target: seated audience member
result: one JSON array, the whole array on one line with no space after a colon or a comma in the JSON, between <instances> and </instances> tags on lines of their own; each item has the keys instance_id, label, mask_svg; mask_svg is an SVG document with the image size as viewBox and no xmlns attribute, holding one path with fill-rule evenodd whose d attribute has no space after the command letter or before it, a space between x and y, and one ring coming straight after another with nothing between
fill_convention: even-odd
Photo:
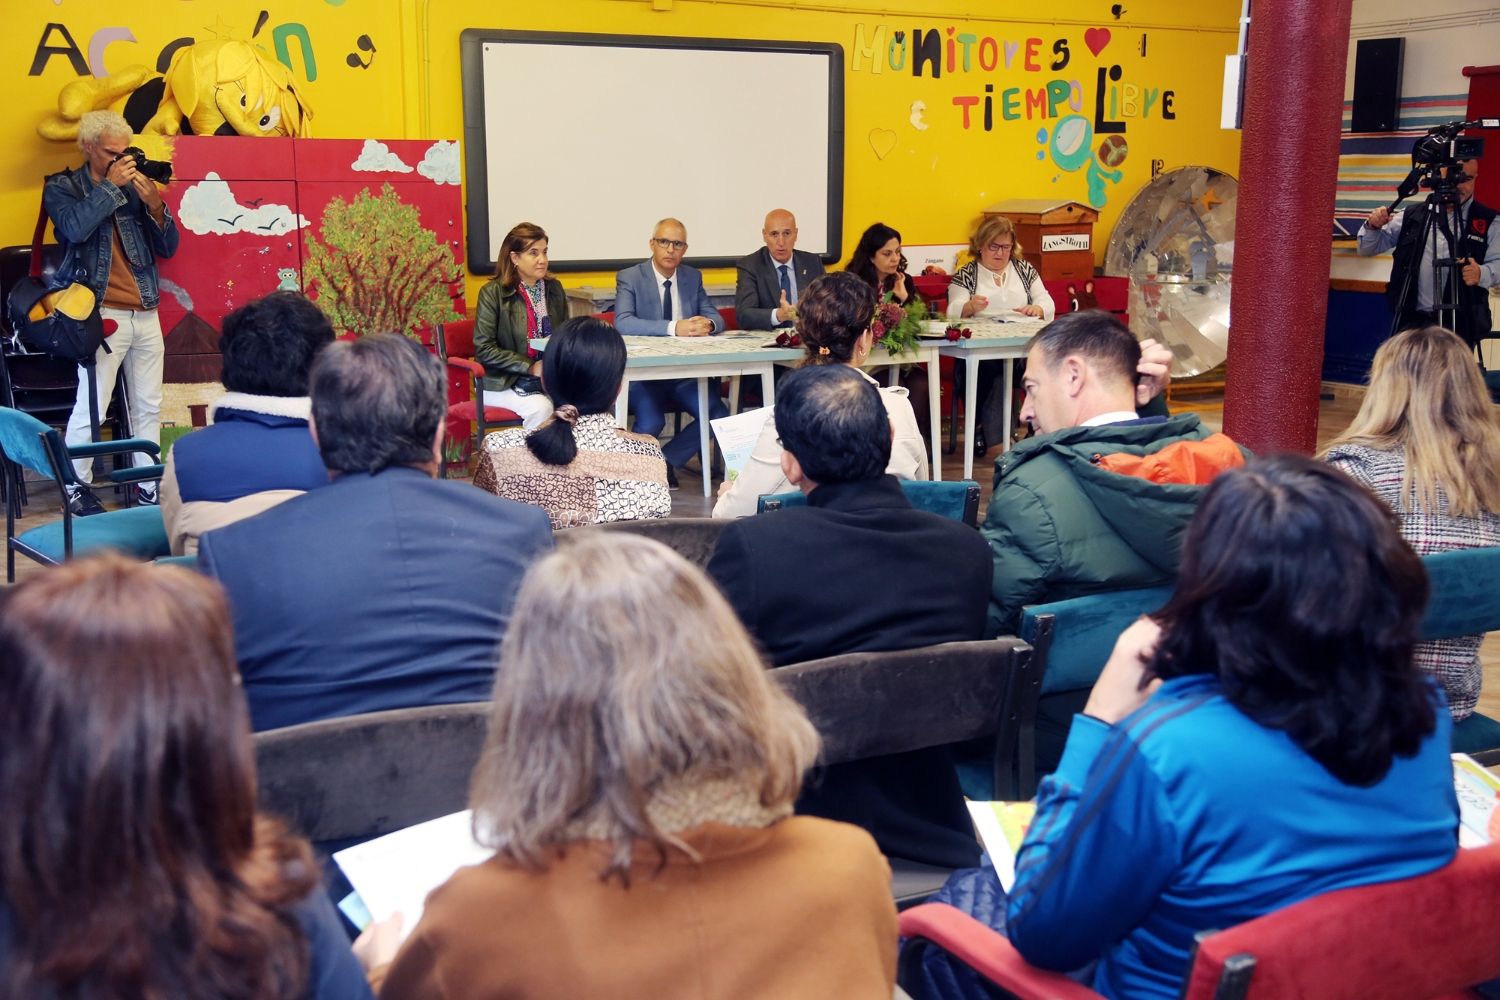
<instances>
[{"instance_id":1,"label":"seated audience member","mask_svg":"<svg viewBox=\"0 0 1500 1000\"><path fill-rule=\"evenodd\" d=\"M225 584L234 616L236 653L256 731L327 718L412 706L484 700L493 681L493 652L506 628L515 589L528 564L553 543L543 511L488 495L466 483L436 480L446 407L446 383L437 359L403 335L374 335L331 345L317 357L310 376L313 434L333 482L252 518L202 536L199 549L200 568Z\"/></svg>"},{"instance_id":2,"label":"seated audience member","mask_svg":"<svg viewBox=\"0 0 1500 1000\"><path fill-rule=\"evenodd\" d=\"M796 326L806 351L805 366L838 365L850 367L877 388L879 384L860 370L872 350L873 336L870 327L876 295L868 284L848 273L834 273L815 279L803 290ZM755 514L759 496L794 490L782 469L783 450L773 419L768 418L745 469L722 486L712 515L716 517L739 517ZM886 410L893 433L886 473L901 479L927 479L929 472L926 448L904 386L879 388L879 397Z\"/></svg>"},{"instance_id":3,"label":"seated audience member","mask_svg":"<svg viewBox=\"0 0 1500 1000\"><path fill-rule=\"evenodd\" d=\"M791 325L797 317L797 307L801 294L812 280L824 273L823 263L816 255L795 249L798 233L795 217L786 209L774 209L765 217L762 234L765 246L740 260L737 265L735 311L739 326L747 330L762 330Z\"/></svg>"},{"instance_id":4,"label":"seated audience member","mask_svg":"<svg viewBox=\"0 0 1500 1000\"><path fill-rule=\"evenodd\" d=\"M387 969L374 969L382 997L511 998L891 997L895 971L896 917L889 890L889 869L866 833L850 826L790 814L804 771L817 756L818 736L801 709L764 674L744 629L703 573L657 542L621 533L569 540L527 574L500 657L488 738L471 787L475 837L497 854L485 863L463 869L429 896L420 921ZM660 617L664 599L672 602L673 628L642 628Z\"/></svg>"},{"instance_id":5,"label":"seated audience member","mask_svg":"<svg viewBox=\"0 0 1500 1000\"><path fill-rule=\"evenodd\" d=\"M540 373L541 363L531 358L530 339L547 336L569 316L566 293L558 280L548 277L548 236L541 227L525 221L511 228L502 242L496 263L496 275L479 292L474 323L475 359L485 367L484 404L507 409L521 416L525 428L534 429L547 419L553 406L545 393L534 387L534 378Z\"/></svg>"},{"instance_id":6,"label":"seated audience member","mask_svg":"<svg viewBox=\"0 0 1500 1000\"><path fill-rule=\"evenodd\" d=\"M333 328L319 308L298 292L276 292L226 315L221 340L222 380L227 392L213 404L212 425L180 438L168 454L161 490L162 513L174 555L195 554L199 534L249 517L328 481L328 475L309 432L308 371L317 352L335 339Z\"/></svg>"},{"instance_id":7,"label":"seated audience member","mask_svg":"<svg viewBox=\"0 0 1500 1000\"><path fill-rule=\"evenodd\" d=\"M1096 960L1091 986L1108 998L1176 998L1189 968L1196 933L1230 927L1327 891L1418 876L1444 866L1455 855L1458 814L1449 757L1451 726L1440 690L1411 663L1428 587L1419 559L1400 537L1388 510L1346 477L1306 457L1278 456L1226 473L1209 486L1188 531L1176 591L1164 609L1123 632L1070 735L1062 764L1038 789L1037 812L1016 858L1017 877L1008 899L989 869L956 874L940 896L963 904L1005 933L1029 962L1052 970L1074 970ZM936 995L966 996L950 983Z\"/></svg>"},{"instance_id":8,"label":"seated audience member","mask_svg":"<svg viewBox=\"0 0 1500 1000\"><path fill-rule=\"evenodd\" d=\"M696 337L721 333L725 324L705 292L700 271L681 262L688 246L685 227L678 220L669 218L658 222L648 243L651 259L616 273L615 326L622 335ZM635 416L633 431L655 437L665 428L666 414L673 405L699 419L696 379L634 381L629 388L629 406ZM664 447L670 485L677 485L674 469L682 467L699 450L699 436L695 425L689 421ZM710 419L728 415L728 409L720 399L717 380L709 380Z\"/></svg>"},{"instance_id":9,"label":"seated audience member","mask_svg":"<svg viewBox=\"0 0 1500 1000\"><path fill-rule=\"evenodd\" d=\"M912 508L898 482L886 473L893 430L881 394L860 372L838 364L802 368L784 378L773 414L784 449L780 462L789 480L807 495L808 504L740 520L726 527L707 567L774 667L846 653L902 650L946 642L982 638L990 557L978 533L963 523ZM976 862L978 847L948 751L936 748L832 766L822 783L805 792L798 811L857 823L871 831L885 853L911 860L955 867Z\"/></svg>"},{"instance_id":10,"label":"seated audience member","mask_svg":"<svg viewBox=\"0 0 1500 1000\"><path fill-rule=\"evenodd\" d=\"M1036 268L1025 260L1014 224L1004 216L988 216L980 224L970 241L971 261L957 270L949 284L947 316L951 320L970 318L1028 318L1049 321L1055 319L1055 305ZM974 391L980 412L979 429L970 445L977 456L987 452L990 443L1002 441L1012 414L1005 411L1003 391L993 392L996 379L1005 369L1002 361L981 361ZM962 381L964 366L958 366L958 378Z\"/></svg>"},{"instance_id":11,"label":"seated audience member","mask_svg":"<svg viewBox=\"0 0 1500 1000\"><path fill-rule=\"evenodd\" d=\"M1202 426L1196 415L1140 418L1136 413L1141 346L1118 318L1096 309L1062 315L1033 337L1027 360L1023 417L1037 432L997 459L993 493L982 530L994 557L988 634L1015 634L1022 606L1107 590L1151 586L1169 582L1176 572L1179 542L1207 483L1222 470L1243 464L1243 453L1231 440ZM1039 705L1037 763L1043 772L1055 765L1070 718L1081 706L1087 692L1070 692L1044 697Z\"/></svg>"},{"instance_id":12,"label":"seated audience member","mask_svg":"<svg viewBox=\"0 0 1500 1000\"><path fill-rule=\"evenodd\" d=\"M112 997L244 997L331 1000L369 997L369 988L319 878L308 844L270 818L257 815L253 746L234 661L229 615L220 587L187 569L146 565L111 555L80 559L35 576L6 594L0 617L0 832L0 995L17 998Z\"/></svg>"},{"instance_id":13,"label":"seated audience member","mask_svg":"<svg viewBox=\"0 0 1500 1000\"><path fill-rule=\"evenodd\" d=\"M1500 431L1487 388L1471 351L1456 334L1436 326L1404 331L1383 344L1374 357L1369 384L1353 424L1327 448L1324 458L1365 486L1399 515L1402 536L1421 554L1464 548L1500 545ZM1415 651L1417 665L1435 676L1443 686L1454 721L1464 719L1475 709L1483 676L1479 653L1482 635L1422 642Z\"/></svg>"},{"instance_id":14,"label":"seated audience member","mask_svg":"<svg viewBox=\"0 0 1500 1000\"><path fill-rule=\"evenodd\" d=\"M616 428L614 410L626 362L625 344L616 329L591 317L566 320L549 341L543 362L543 385L557 407L550 422L535 430L512 429L487 435L474 483L502 497L542 507L554 528L613 521L668 517L672 508L662 451L655 439Z\"/></svg>"}]
</instances>

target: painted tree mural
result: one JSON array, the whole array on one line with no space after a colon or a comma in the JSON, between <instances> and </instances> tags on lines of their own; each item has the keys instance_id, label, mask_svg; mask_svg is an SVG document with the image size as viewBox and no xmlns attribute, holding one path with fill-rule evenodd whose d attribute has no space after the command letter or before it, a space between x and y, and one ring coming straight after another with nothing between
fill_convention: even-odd
<instances>
[{"instance_id":1,"label":"painted tree mural","mask_svg":"<svg viewBox=\"0 0 1500 1000\"><path fill-rule=\"evenodd\" d=\"M326 205L318 234L321 239L308 239L303 282L336 329L361 335L397 331L409 335L420 329L461 318L452 308L453 286L462 279L450 248L422 226L417 208L401 201L391 184L385 183L377 197L366 187L350 203L336 197Z\"/></svg>"}]
</instances>

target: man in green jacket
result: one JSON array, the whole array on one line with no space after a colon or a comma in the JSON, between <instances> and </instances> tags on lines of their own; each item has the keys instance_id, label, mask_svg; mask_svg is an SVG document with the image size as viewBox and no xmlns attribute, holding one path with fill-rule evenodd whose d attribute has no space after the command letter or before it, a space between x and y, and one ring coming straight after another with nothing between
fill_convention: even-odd
<instances>
[{"instance_id":1,"label":"man in green jacket","mask_svg":"<svg viewBox=\"0 0 1500 1000\"><path fill-rule=\"evenodd\" d=\"M1136 408L1151 391L1137 383L1142 348L1128 328L1110 313L1093 310L1062 315L1032 338L1024 380L1027 398L1021 415L1037 432L997 459L993 493L982 531L992 550L993 566L988 634L1015 634L1022 607L1102 591L1163 584L1176 576L1180 539L1206 484L1220 471L1243 463L1242 451L1225 437L1204 427L1195 415L1140 416ZM1064 735L1076 705L1044 705L1038 721L1038 765L1045 763L1044 738L1052 714Z\"/></svg>"}]
</instances>

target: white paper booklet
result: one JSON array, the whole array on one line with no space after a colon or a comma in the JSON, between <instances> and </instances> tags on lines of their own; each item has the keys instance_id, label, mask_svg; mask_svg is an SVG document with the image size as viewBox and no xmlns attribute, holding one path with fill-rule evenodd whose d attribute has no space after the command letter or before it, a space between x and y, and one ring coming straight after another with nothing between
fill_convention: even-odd
<instances>
[{"instance_id":1,"label":"white paper booklet","mask_svg":"<svg viewBox=\"0 0 1500 1000\"><path fill-rule=\"evenodd\" d=\"M1016 854L1035 813L1035 803L1031 801L1010 802L965 800L982 845L994 868L1003 888L1009 893L1014 882Z\"/></svg>"},{"instance_id":2,"label":"white paper booklet","mask_svg":"<svg viewBox=\"0 0 1500 1000\"><path fill-rule=\"evenodd\" d=\"M767 420L772 414L774 407L762 407L729 416L710 420L710 425L724 458L726 478L734 480L748 463Z\"/></svg>"},{"instance_id":3,"label":"white paper booklet","mask_svg":"<svg viewBox=\"0 0 1500 1000\"><path fill-rule=\"evenodd\" d=\"M1453 753L1455 789L1460 809L1460 823L1459 834L1460 846L1467 847L1483 846L1492 842L1500 832L1500 792L1500 779L1467 754Z\"/></svg>"},{"instance_id":4,"label":"white paper booklet","mask_svg":"<svg viewBox=\"0 0 1500 1000\"><path fill-rule=\"evenodd\" d=\"M427 895L450 878L459 868L480 863L490 858L494 852L474 842L471 827L471 811L466 810L416 825L334 853L333 858L350 882L374 921L381 921L399 912L404 915L403 938L410 933L420 919Z\"/></svg>"}]
</instances>

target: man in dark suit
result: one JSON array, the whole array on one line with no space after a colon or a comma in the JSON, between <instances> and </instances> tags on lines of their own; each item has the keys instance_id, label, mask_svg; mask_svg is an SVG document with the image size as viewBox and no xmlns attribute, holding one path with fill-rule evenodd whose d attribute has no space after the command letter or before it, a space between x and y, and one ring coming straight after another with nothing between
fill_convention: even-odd
<instances>
[{"instance_id":1,"label":"man in dark suit","mask_svg":"<svg viewBox=\"0 0 1500 1000\"><path fill-rule=\"evenodd\" d=\"M326 718L413 706L487 700L492 686L497 646L507 625L515 590L528 565L553 545L547 516L541 509L504 500L464 483L435 480L444 430L446 384L438 361L414 342L398 335L375 335L327 346L309 372L313 435L332 481L245 521L202 535L199 550L200 567L226 587L234 617L236 652L254 729L258 731Z\"/></svg>"},{"instance_id":2,"label":"man in dark suit","mask_svg":"<svg viewBox=\"0 0 1500 1000\"><path fill-rule=\"evenodd\" d=\"M898 650L983 637L990 566L989 552L976 530L956 521L912 509L896 479L887 475L892 429L876 388L848 365L821 365L789 373L778 392L774 416L783 447L782 470L807 496L808 505L737 520L725 528L707 568L775 667L848 652ZM935 748L829 767L804 793L797 811L857 823L871 832L887 855L955 868L977 863L979 851L947 750Z\"/></svg>"},{"instance_id":3,"label":"man in dark suit","mask_svg":"<svg viewBox=\"0 0 1500 1000\"><path fill-rule=\"evenodd\" d=\"M785 209L775 209L766 215L762 233L765 246L737 262L736 289L736 315L741 329L760 330L792 325L796 317L796 304L802 291L815 278L824 273L823 263L816 255L796 250L797 230L795 216Z\"/></svg>"},{"instance_id":4,"label":"man in dark suit","mask_svg":"<svg viewBox=\"0 0 1500 1000\"><path fill-rule=\"evenodd\" d=\"M667 218L658 222L648 243L652 258L617 273L615 312L615 327L622 335L696 337L722 333L725 323L704 290L701 271L682 263L688 245L685 227L677 219ZM629 405L635 416L632 431L654 437L665 427L666 414L674 400L679 408L699 418L696 380L690 379L635 381L629 387ZM698 433L690 422L663 447L670 479L675 486L674 468L682 467L698 449ZM717 380L709 382L710 418L728 416L728 409L720 399Z\"/></svg>"}]
</instances>

